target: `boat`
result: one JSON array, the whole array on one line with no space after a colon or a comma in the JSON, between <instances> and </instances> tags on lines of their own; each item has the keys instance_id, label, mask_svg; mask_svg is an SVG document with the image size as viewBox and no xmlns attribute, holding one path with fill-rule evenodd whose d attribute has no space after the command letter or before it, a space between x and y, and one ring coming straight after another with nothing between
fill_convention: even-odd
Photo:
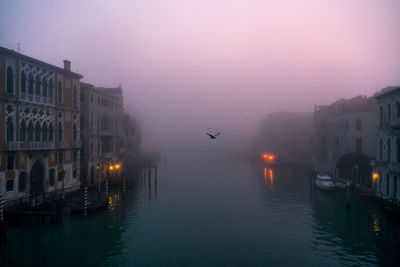
<instances>
[{"instance_id":1,"label":"boat","mask_svg":"<svg viewBox=\"0 0 400 267\"><path fill-rule=\"evenodd\" d=\"M317 175L317 178L315 184L318 189L326 191L330 191L334 190L336 186L335 185L332 180L330 176L326 175Z\"/></svg>"},{"instance_id":2,"label":"boat","mask_svg":"<svg viewBox=\"0 0 400 267\"><path fill-rule=\"evenodd\" d=\"M89 213L98 211L108 206L106 201L98 200L99 201L88 202L87 207L87 212ZM83 214L84 212L83 204L81 203L77 203L70 205L71 214Z\"/></svg>"},{"instance_id":3,"label":"boat","mask_svg":"<svg viewBox=\"0 0 400 267\"><path fill-rule=\"evenodd\" d=\"M336 182L335 185L336 188L339 189L345 189L350 188L351 185L350 182Z\"/></svg>"}]
</instances>

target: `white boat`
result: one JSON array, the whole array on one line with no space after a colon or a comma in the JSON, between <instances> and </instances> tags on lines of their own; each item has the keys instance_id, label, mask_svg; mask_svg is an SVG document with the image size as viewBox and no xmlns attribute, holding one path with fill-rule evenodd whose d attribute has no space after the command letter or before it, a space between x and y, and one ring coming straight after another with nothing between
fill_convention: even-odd
<instances>
[{"instance_id":1,"label":"white boat","mask_svg":"<svg viewBox=\"0 0 400 267\"><path fill-rule=\"evenodd\" d=\"M331 191L335 189L335 185L332 180L330 176L326 175L317 175L317 178L315 182L316 187L321 190L327 191Z\"/></svg>"},{"instance_id":2,"label":"white boat","mask_svg":"<svg viewBox=\"0 0 400 267\"><path fill-rule=\"evenodd\" d=\"M345 189L350 187L351 186L350 182L337 182L335 185L337 189Z\"/></svg>"}]
</instances>

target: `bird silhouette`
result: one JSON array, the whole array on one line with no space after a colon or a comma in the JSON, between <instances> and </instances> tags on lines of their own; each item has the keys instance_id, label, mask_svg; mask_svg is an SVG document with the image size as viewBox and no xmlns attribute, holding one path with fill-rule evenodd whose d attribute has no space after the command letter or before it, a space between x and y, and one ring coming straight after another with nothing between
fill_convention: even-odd
<instances>
[{"instance_id":1,"label":"bird silhouette","mask_svg":"<svg viewBox=\"0 0 400 267\"><path fill-rule=\"evenodd\" d=\"M206 133L210 138L211 139L216 139L217 136L221 134L219 133L218 133L214 135L207 133Z\"/></svg>"}]
</instances>

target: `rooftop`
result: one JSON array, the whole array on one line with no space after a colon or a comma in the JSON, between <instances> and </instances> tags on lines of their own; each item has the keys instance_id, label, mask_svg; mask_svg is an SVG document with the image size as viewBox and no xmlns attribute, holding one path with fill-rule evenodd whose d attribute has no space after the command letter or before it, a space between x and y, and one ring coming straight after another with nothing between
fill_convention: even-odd
<instances>
[{"instance_id":1,"label":"rooftop","mask_svg":"<svg viewBox=\"0 0 400 267\"><path fill-rule=\"evenodd\" d=\"M390 95L398 93L400 93L400 86L389 86L382 89L378 92L373 95L376 99L379 99L384 97Z\"/></svg>"}]
</instances>

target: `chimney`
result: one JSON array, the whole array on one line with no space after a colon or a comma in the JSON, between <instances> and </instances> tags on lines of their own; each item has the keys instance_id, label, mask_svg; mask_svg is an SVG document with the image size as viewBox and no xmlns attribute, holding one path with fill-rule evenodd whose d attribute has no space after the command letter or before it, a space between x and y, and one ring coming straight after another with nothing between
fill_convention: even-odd
<instances>
[{"instance_id":1,"label":"chimney","mask_svg":"<svg viewBox=\"0 0 400 267\"><path fill-rule=\"evenodd\" d=\"M71 62L69 60L65 60L63 61L64 63L64 70L68 71L69 73L71 70Z\"/></svg>"}]
</instances>

